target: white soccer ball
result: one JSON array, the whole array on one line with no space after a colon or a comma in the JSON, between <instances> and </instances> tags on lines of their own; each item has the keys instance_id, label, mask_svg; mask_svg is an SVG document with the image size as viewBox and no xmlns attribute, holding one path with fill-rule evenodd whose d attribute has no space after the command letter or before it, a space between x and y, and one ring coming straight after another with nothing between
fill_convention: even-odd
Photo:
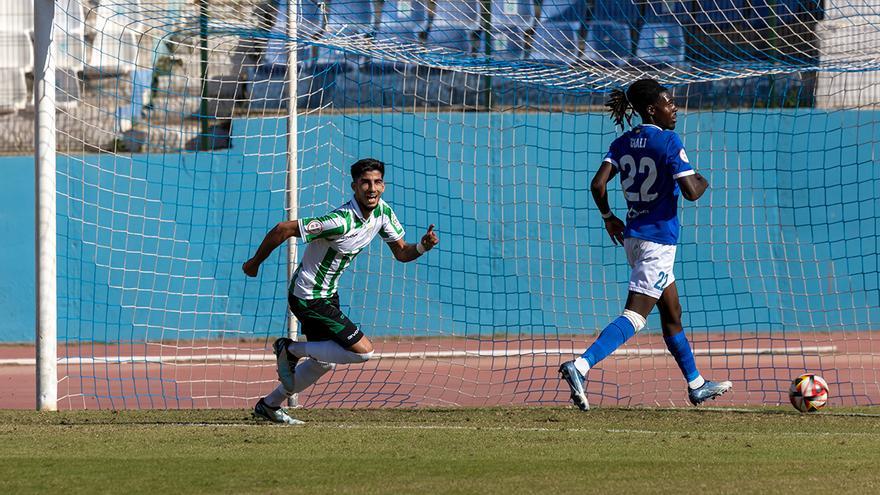
<instances>
[{"instance_id":1,"label":"white soccer ball","mask_svg":"<svg viewBox=\"0 0 880 495\"><path fill-rule=\"evenodd\" d=\"M802 412L814 412L824 407L828 401L829 389L827 383L822 377L817 375L808 373L800 376L793 380L789 390L789 397L792 404L796 409Z\"/></svg>"}]
</instances>

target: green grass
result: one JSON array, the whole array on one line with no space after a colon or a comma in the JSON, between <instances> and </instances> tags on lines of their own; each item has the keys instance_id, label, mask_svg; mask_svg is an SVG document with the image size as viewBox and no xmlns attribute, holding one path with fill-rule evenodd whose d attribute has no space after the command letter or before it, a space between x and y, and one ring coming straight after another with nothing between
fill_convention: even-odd
<instances>
[{"instance_id":1,"label":"green grass","mask_svg":"<svg viewBox=\"0 0 880 495\"><path fill-rule=\"evenodd\" d=\"M412 410L319 410L295 411L308 425L300 427L281 427L252 420L248 411L102 411L45 413L0 410L0 493L54 492L59 493L331 493L553 493L880 493L880 417L875 409L849 410L844 414L802 415L775 408L748 411L632 409L602 408L586 413L560 408L524 408L520 409Z\"/></svg>"}]
</instances>

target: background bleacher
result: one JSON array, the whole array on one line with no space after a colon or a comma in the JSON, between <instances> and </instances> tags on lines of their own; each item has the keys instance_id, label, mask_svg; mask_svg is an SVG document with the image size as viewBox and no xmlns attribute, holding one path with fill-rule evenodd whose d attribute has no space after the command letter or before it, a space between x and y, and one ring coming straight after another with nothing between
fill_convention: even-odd
<instances>
[{"instance_id":1,"label":"background bleacher","mask_svg":"<svg viewBox=\"0 0 880 495\"><path fill-rule=\"evenodd\" d=\"M605 91L564 89L535 83L512 83L510 78L441 70L445 50L469 54L472 60L528 69L560 66L639 74L646 64L667 65L671 73L700 74L695 66L814 67L819 64L817 26L825 16L821 0L345 0L298 0L297 105L302 109L329 108L344 111L468 108L483 110L514 107L575 109L602 104ZM284 111L288 64L286 0L249 1L209 0L212 23L228 18L241 19L243 7L251 23L237 33L210 31L207 87L199 87L198 12L194 0L60 0L56 11L58 56L57 82L59 103L68 107L60 122L59 147L80 147L84 152L107 149L139 151L149 147L169 150L197 148L204 119L221 134L234 114ZM0 152L32 150L33 0L5 0L0 3L0 128ZM676 92L679 104L688 108L815 106L815 72L780 73L742 78L683 78ZM422 64L332 49L320 42L329 38L335 42L370 43L393 50L402 43L411 51L423 47ZM173 36L152 37L156 18L168 23L169 11L177 20ZM65 140L64 126L89 121L86 140ZM154 137L151 122L161 122L163 136ZM178 125L179 132L167 132L168 125Z\"/></svg>"}]
</instances>

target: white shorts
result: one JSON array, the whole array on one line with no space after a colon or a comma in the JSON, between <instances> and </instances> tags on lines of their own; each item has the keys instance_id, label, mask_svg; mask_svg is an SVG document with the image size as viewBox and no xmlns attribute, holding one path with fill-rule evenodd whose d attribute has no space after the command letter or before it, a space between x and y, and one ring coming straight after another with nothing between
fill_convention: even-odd
<instances>
[{"instance_id":1,"label":"white shorts","mask_svg":"<svg viewBox=\"0 0 880 495\"><path fill-rule=\"evenodd\" d=\"M632 269L629 285L629 291L647 295L654 298L659 299L664 289L675 281L673 270L676 249L676 245L666 245L636 238L625 238L624 245L628 262Z\"/></svg>"}]
</instances>

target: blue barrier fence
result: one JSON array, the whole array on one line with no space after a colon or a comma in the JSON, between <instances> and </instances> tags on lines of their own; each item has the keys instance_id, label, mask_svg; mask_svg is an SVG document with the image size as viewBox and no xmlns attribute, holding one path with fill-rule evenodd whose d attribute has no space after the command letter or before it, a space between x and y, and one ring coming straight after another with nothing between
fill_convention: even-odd
<instances>
[{"instance_id":1,"label":"blue barrier fence","mask_svg":"<svg viewBox=\"0 0 880 495\"><path fill-rule=\"evenodd\" d=\"M360 256L339 283L343 305L367 333L417 336L462 335L485 339L497 334L557 335L593 332L621 309L628 272L622 251L610 244L588 193L588 183L614 133L605 114L523 113L383 114L301 117L299 127L317 130L300 136L302 174L300 200L303 215L320 214L349 199L347 167L354 157L376 156L388 163L386 199L395 207L413 243L430 223L437 223L443 243L438 250L412 264L398 264L378 240ZM282 333L285 319L285 270L280 252L268 262L260 279L247 280L239 270L266 230L284 217L284 120L273 119L234 120L232 148L219 153L59 157L59 336L74 341L141 341L255 337ZM693 112L680 118L679 126L691 159L713 185L709 196L682 210L683 233L676 266L688 329L731 332L876 328L880 316L878 250L880 171L873 161L880 151L876 141L865 139L878 115L867 111L755 111ZM0 158L6 179L0 187L0 220L4 234L0 270L0 342L32 341L34 316L33 243L33 158ZM618 190L611 194L618 211L624 206Z\"/></svg>"}]
</instances>

